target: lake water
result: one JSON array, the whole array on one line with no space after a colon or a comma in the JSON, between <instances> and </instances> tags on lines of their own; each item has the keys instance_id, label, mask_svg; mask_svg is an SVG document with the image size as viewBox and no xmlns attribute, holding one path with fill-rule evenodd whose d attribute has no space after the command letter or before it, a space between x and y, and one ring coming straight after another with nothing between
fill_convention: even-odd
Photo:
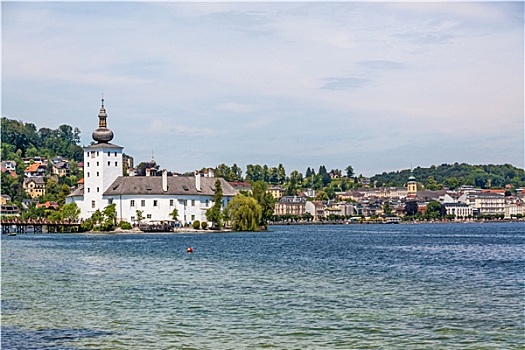
<instances>
[{"instance_id":1,"label":"lake water","mask_svg":"<svg viewBox=\"0 0 525 350\"><path fill-rule=\"evenodd\" d=\"M291 226L276 226L264 233L187 234L58 234L2 236L1 246L2 278L2 349L369 349L525 349L525 291L524 286L525 236L523 223L482 224ZM194 254L185 253L188 246L194 247Z\"/></svg>"}]
</instances>

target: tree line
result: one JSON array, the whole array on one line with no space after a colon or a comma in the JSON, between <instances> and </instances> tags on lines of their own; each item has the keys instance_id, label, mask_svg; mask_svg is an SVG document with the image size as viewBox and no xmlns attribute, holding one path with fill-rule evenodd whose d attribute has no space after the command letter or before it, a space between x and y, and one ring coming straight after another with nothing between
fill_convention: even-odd
<instances>
[{"instance_id":1,"label":"tree line","mask_svg":"<svg viewBox=\"0 0 525 350\"><path fill-rule=\"evenodd\" d=\"M504 188L507 184L515 188L525 187L525 171L509 164L497 165L492 164L486 165L471 165L457 162L453 164L442 164L438 166L433 165L427 168L417 167L412 171L408 169L394 172L385 172L374 176L369 180L378 187L385 186L404 186L409 176L413 175L420 184L427 190L438 190L446 188L454 190L462 186L472 186L484 189L497 188Z\"/></svg>"}]
</instances>

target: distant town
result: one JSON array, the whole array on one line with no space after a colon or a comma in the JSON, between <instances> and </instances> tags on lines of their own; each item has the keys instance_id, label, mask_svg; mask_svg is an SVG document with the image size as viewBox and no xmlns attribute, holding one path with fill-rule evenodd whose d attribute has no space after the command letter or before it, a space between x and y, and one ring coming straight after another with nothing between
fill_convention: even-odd
<instances>
[{"instance_id":1,"label":"distant town","mask_svg":"<svg viewBox=\"0 0 525 350\"><path fill-rule=\"evenodd\" d=\"M489 165L447 164L380 174L370 178L355 174L352 166L328 171L323 164L316 169L308 168L304 174L296 170L287 174L282 164L272 167L265 165L248 165L245 172L235 164L231 166L224 164L183 173L163 169L153 160L141 162L135 166L133 157L123 153L123 147L111 143L114 133L107 127L106 114L103 103L99 115L99 128L93 132L94 142L89 146L79 147L79 130L65 124L55 131L45 128L37 130L35 125L2 118L1 203L1 216L23 220L37 219L87 221L100 216L88 229L93 229L104 220L104 210L111 205L111 228L117 226L136 227L143 221L170 221L175 226L205 229L217 224L230 225L244 230L253 228L236 223L234 197L255 198L254 214L260 227L270 224L319 223L391 223L423 221L522 220L525 212L524 195L525 171L508 164ZM222 213L213 220L212 209L218 201Z\"/></svg>"}]
</instances>

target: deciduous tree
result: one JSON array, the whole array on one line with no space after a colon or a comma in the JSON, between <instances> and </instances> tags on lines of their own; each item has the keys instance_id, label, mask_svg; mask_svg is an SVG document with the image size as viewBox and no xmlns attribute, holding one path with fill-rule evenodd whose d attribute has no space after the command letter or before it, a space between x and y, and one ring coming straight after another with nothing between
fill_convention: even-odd
<instances>
[{"instance_id":1,"label":"deciduous tree","mask_svg":"<svg viewBox=\"0 0 525 350\"><path fill-rule=\"evenodd\" d=\"M260 230L260 223L262 216L262 209L255 199L255 198L239 194L232 199L228 204L227 209L229 219L230 218L233 230L244 231L256 231Z\"/></svg>"}]
</instances>

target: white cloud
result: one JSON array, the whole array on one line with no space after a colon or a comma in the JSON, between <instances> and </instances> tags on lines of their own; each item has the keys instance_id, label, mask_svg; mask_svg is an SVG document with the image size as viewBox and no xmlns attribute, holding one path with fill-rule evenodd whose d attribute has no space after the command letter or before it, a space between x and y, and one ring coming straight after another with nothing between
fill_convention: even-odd
<instances>
[{"instance_id":1,"label":"white cloud","mask_svg":"<svg viewBox=\"0 0 525 350\"><path fill-rule=\"evenodd\" d=\"M430 162L453 156L439 153L440 145L451 142L463 150L467 139L481 139L491 134L506 135L515 148L521 147L523 114L523 3L162 3L96 3L3 3L3 113L18 118L26 118L39 127L67 123L81 128L83 135L89 136L96 123L100 93L106 93L110 125L120 144L134 151L139 160L149 159L151 147L159 150L177 138L178 145L192 145L178 151L192 154L177 157L177 164L164 164L178 169L199 168L199 161L213 165L231 159L239 164L250 163L267 155L266 163L279 163L281 157L299 170L314 165L309 161L343 163L328 166L345 166L353 158L362 160L363 173L389 161L403 163L408 142L433 143L436 154L413 154ZM486 153L487 162L497 163L502 144L492 141L495 149ZM173 162L168 149L158 153L161 163ZM134 144L137 138L148 142L147 152ZM448 161L469 162L469 152L463 151L461 158ZM517 166L524 161L522 152L512 158Z\"/></svg>"}]
</instances>

